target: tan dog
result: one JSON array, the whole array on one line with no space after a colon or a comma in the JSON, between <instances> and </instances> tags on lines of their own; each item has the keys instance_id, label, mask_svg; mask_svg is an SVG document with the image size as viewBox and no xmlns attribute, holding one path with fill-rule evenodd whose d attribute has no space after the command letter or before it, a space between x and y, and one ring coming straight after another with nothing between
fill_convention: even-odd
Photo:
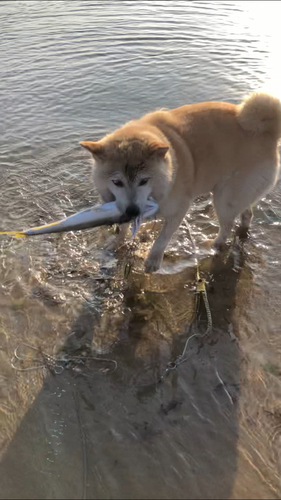
<instances>
[{"instance_id":1,"label":"tan dog","mask_svg":"<svg viewBox=\"0 0 281 500\"><path fill-rule=\"evenodd\" d=\"M278 140L281 136L281 100L267 94L256 93L249 96L242 104L238 105L222 102L209 102L183 106L173 110L162 110L151 113L138 120L131 121L113 133L96 142L87 141L80 144L91 152L95 161L94 176L95 184L105 202L115 200L120 210L134 217L143 212L148 197L152 196L160 206L159 213L165 220L162 231L152 248L146 262L145 268L148 273L160 268L165 249L173 234L178 228L192 201L199 195L212 192L215 208L221 227L214 243L218 249L224 244L237 216L241 214L241 226L248 231L252 217L252 205L264 196L277 180L279 163ZM124 229L121 238L126 233Z\"/></svg>"}]
</instances>

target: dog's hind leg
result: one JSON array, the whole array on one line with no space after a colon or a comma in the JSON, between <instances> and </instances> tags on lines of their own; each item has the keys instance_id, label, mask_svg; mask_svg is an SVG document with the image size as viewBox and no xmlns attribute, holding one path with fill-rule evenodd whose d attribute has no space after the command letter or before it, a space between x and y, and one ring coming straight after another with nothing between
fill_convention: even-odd
<instances>
[{"instance_id":1,"label":"dog's hind leg","mask_svg":"<svg viewBox=\"0 0 281 500\"><path fill-rule=\"evenodd\" d=\"M249 230L251 222L253 217L253 213L252 208L247 208L241 215L241 228L246 229L244 230Z\"/></svg>"},{"instance_id":2,"label":"dog's hind leg","mask_svg":"<svg viewBox=\"0 0 281 500\"><path fill-rule=\"evenodd\" d=\"M235 219L235 217L226 217L221 214L220 215L217 211L217 215L219 220L220 227L219 232L217 236L214 241L214 248L220 251L223 247L226 242L228 236L230 232L233 227Z\"/></svg>"},{"instance_id":3,"label":"dog's hind leg","mask_svg":"<svg viewBox=\"0 0 281 500\"><path fill-rule=\"evenodd\" d=\"M241 222L238 234L241 239L245 239L248 235L251 223L253 216L253 212L251 207L248 207L241 215Z\"/></svg>"},{"instance_id":4,"label":"dog's hind leg","mask_svg":"<svg viewBox=\"0 0 281 500\"><path fill-rule=\"evenodd\" d=\"M235 220L241 213L241 229L244 235L248 231L252 217L252 213L250 209L246 209L248 200L244 200L242 196L239 197L232 189L227 189L226 185L223 191L218 190L214 190L214 205L219 222L220 227L219 232L214 241L214 247L218 250L222 250L223 247L234 225Z\"/></svg>"},{"instance_id":5,"label":"dog's hind leg","mask_svg":"<svg viewBox=\"0 0 281 500\"><path fill-rule=\"evenodd\" d=\"M215 206L220 225L220 229L218 234L214 242L215 249L221 250L226 241L227 238L233 227L236 218L239 214L240 211L238 207L233 211L228 211L227 207L222 211ZM244 239L247 237L253 215L252 209L248 208L241 213L241 224L239 228L238 233L239 238Z\"/></svg>"},{"instance_id":6,"label":"dog's hind leg","mask_svg":"<svg viewBox=\"0 0 281 500\"><path fill-rule=\"evenodd\" d=\"M242 239L247 234L253 215L250 207L265 195L275 183L277 169L276 164L272 161L253 170L243 181L237 176L232 176L228 181L216 186L213 192L215 209L220 223L220 229L217 237L214 242L214 246L219 250L223 246L234 224L236 218L241 214L241 234Z\"/></svg>"}]
</instances>

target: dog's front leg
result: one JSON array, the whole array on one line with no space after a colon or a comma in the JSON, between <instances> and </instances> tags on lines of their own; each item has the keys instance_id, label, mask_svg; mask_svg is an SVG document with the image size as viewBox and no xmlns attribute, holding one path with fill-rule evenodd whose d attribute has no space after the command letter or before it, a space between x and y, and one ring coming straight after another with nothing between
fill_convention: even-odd
<instances>
[{"instance_id":1,"label":"dog's front leg","mask_svg":"<svg viewBox=\"0 0 281 500\"><path fill-rule=\"evenodd\" d=\"M164 252L173 234L178 228L189 207L189 205L183 209L179 210L175 215L165 218L164 225L160 234L153 246L145 263L145 272L150 273L156 271L160 268L162 263Z\"/></svg>"}]
</instances>

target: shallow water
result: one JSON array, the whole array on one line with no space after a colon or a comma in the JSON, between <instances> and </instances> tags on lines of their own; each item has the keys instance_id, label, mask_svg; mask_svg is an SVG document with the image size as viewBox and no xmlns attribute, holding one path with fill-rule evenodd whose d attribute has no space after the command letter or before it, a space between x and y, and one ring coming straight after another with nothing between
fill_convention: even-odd
<instances>
[{"instance_id":1,"label":"shallow water","mask_svg":"<svg viewBox=\"0 0 281 500\"><path fill-rule=\"evenodd\" d=\"M23 240L1 239L0 268L0 473L0 498L280 498L281 440L281 367L280 306L281 198L279 185L256 209L251 237L242 248L231 247L220 260L207 253L203 242L216 234L217 226L210 199L199 199L168 247L163 271L152 276L143 274L143 260L158 228L155 223L146 226L135 243L129 244L114 255L102 249L112 230L103 229ZM131 118L158 107L171 107L202 100L229 100L236 103L246 93L261 87L280 91L280 2L86 1L0 2L1 31L0 98L2 117L0 140L1 230L18 229L64 217L96 202L97 196L90 182L89 156L78 146L81 139L96 139ZM208 294L213 320L212 336L189 342L187 361L157 384L168 364L182 352L187 336L206 329L206 317L201 307L198 323L193 323L197 303L194 291L195 261L188 235L188 221L198 248L202 275L209 281ZM52 365L53 359L44 357L44 369L19 372L10 363L16 346L24 360L14 366L24 368L37 366L45 353L73 360ZM124 264L133 266L128 278L124 279ZM23 345L38 346L40 353Z\"/></svg>"}]
</instances>

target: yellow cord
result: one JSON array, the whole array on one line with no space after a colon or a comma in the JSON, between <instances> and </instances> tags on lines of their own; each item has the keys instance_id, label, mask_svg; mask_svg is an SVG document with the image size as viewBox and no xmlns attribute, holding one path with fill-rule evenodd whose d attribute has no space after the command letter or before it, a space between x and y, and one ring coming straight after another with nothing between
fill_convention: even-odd
<instances>
[{"instance_id":1,"label":"yellow cord","mask_svg":"<svg viewBox=\"0 0 281 500\"><path fill-rule=\"evenodd\" d=\"M35 231L45 228L57 225L61 222L59 221L55 222L53 222L46 225L34 227L31 228L25 232L23 231L8 231L0 232L0 236L3 235L12 236L18 238L28 237L28 231Z\"/></svg>"},{"instance_id":2,"label":"yellow cord","mask_svg":"<svg viewBox=\"0 0 281 500\"><path fill-rule=\"evenodd\" d=\"M0 237L1 235L5 235L12 236L18 238L23 238L28 236L21 231L6 231L4 232L0 232Z\"/></svg>"}]
</instances>

